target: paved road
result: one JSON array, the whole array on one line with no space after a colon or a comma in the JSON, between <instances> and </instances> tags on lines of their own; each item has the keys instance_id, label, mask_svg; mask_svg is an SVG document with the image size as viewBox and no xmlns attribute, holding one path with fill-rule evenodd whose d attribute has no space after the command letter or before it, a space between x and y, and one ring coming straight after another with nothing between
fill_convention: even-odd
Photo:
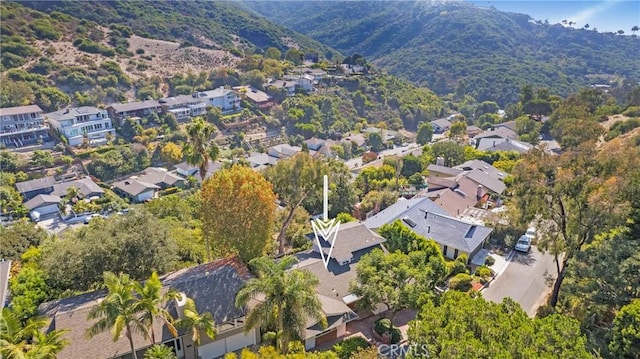
<instances>
[{"instance_id":1,"label":"paved road","mask_svg":"<svg viewBox=\"0 0 640 359\"><path fill-rule=\"evenodd\" d=\"M547 278L551 276L554 280L556 276L556 270L552 255L539 252L536 247L532 247L530 254L517 253L511 258L508 266L505 271L494 280L482 293L485 299L500 303L504 297L510 297L520 304L525 311L531 316L533 316L550 289L551 284Z\"/></svg>"}]
</instances>

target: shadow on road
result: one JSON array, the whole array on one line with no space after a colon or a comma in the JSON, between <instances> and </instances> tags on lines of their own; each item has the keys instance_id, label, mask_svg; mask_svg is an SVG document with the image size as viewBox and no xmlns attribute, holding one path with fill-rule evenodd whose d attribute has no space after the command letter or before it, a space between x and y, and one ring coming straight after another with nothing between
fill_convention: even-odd
<instances>
[{"instance_id":1,"label":"shadow on road","mask_svg":"<svg viewBox=\"0 0 640 359\"><path fill-rule=\"evenodd\" d=\"M536 257L535 259L531 252L527 253L523 253L517 252L516 253L512 259L512 262L516 262L525 265L530 266L534 264L536 261Z\"/></svg>"}]
</instances>

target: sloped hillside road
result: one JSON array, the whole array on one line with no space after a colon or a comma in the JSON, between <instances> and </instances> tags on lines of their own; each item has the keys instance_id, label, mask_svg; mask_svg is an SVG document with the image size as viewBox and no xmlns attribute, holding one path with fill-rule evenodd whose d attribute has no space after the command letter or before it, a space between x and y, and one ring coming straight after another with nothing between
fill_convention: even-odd
<instances>
[{"instance_id":1,"label":"sloped hillside road","mask_svg":"<svg viewBox=\"0 0 640 359\"><path fill-rule=\"evenodd\" d=\"M519 303L529 316L534 316L538 308L543 304L545 298L550 292L553 281L556 277L556 269L552 254L546 253L542 253L533 245L529 253L517 253L509 260L509 264L505 271L501 274L482 290L482 294L485 299L498 303L502 302L503 298L510 297Z\"/></svg>"}]
</instances>

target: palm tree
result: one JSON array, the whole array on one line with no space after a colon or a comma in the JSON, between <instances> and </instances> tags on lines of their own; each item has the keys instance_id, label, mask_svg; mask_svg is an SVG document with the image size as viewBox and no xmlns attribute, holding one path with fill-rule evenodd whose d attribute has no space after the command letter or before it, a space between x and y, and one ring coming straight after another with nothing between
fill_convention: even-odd
<instances>
[{"instance_id":1,"label":"palm tree","mask_svg":"<svg viewBox=\"0 0 640 359\"><path fill-rule=\"evenodd\" d=\"M165 306L168 301L180 299L180 294L176 291L172 289L163 294L162 291L162 284L156 272L153 272L149 278L145 281L144 285L138 282L133 282L133 291L137 297L137 306L143 312L140 318L146 326L147 330L150 334L151 344L156 344L155 332L153 327L155 318L162 320L173 336L177 337L177 330L173 324L174 319Z\"/></svg>"},{"instance_id":2,"label":"palm tree","mask_svg":"<svg viewBox=\"0 0 640 359\"><path fill-rule=\"evenodd\" d=\"M632 32L632 34L636 35L634 34L640 30L640 29L637 25L634 25L631 30Z\"/></svg>"},{"instance_id":3,"label":"palm tree","mask_svg":"<svg viewBox=\"0 0 640 359\"><path fill-rule=\"evenodd\" d=\"M9 359L12 358L29 358L55 359L57 355L69 342L61 337L68 331L65 330L54 330L45 334L41 330L47 323L46 319L38 317L29 319L23 324L9 308L4 308L0 314L0 357Z\"/></svg>"},{"instance_id":4,"label":"palm tree","mask_svg":"<svg viewBox=\"0 0 640 359\"><path fill-rule=\"evenodd\" d=\"M207 170L208 162L216 160L219 154L219 148L210 140L215 132L215 127L205 121L200 117L196 117L191 124L187 126L187 129L189 141L184 146L183 150L187 163L198 166L201 179L204 182ZM212 260L209 240L205 238L205 242L208 261Z\"/></svg>"},{"instance_id":5,"label":"palm tree","mask_svg":"<svg viewBox=\"0 0 640 359\"><path fill-rule=\"evenodd\" d=\"M98 334L110 329L112 334L112 341L118 341L124 329L125 334L129 341L133 359L137 359L133 338L134 333L142 334L145 339L149 337L148 331L144 321L141 318L141 308L133 291L134 283L127 274L116 275L110 272L104 272L104 284L108 291L106 297L96 306L91 309L88 315L88 319L99 319L87 331L87 336L91 338Z\"/></svg>"},{"instance_id":6,"label":"palm tree","mask_svg":"<svg viewBox=\"0 0 640 359\"><path fill-rule=\"evenodd\" d=\"M176 355L172 348L162 344L156 344L150 348L145 351L144 355L144 359L177 359Z\"/></svg>"},{"instance_id":7,"label":"palm tree","mask_svg":"<svg viewBox=\"0 0 640 359\"><path fill-rule=\"evenodd\" d=\"M276 341L276 347L283 353L287 352L289 342L300 337L300 333L306 329L307 319L312 318L318 321L325 328L327 323L318 298L316 292L319 281L311 272L304 270L295 270L287 271L297 260L293 257L287 256L276 262L266 257L255 258L249 263L256 272L257 278L249 280L236 296L236 307L244 307L252 300L260 301L250 311L246 319L245 330L250 330L257 326L275 328L276 337L280 337L280 342Z\"/></svg>"},{"instance_id":8,"label":"palm tree","mask_svg":"<svg viewBox=\"0 0 640 359\"><path fill-rule=\"evenodd\" d=\"M201 178L204 181L206 174L207 166L209 161L215 161L219 154L219 148L212 142L211 138L215 133L215 127L209 123L205 122L203 118L197 117L193 119L191 124L187 126L188 140L184 147L183 152L185 155L187 163L198 167Z\"/></svg>"},{"instance_id":9,"label":"palm tree","mask_svg":"<svg viewBox=\"0 0 640 359\"><path fill-rule=\"evenodd\" d=\"M184 297L185 303L183 314L181 319L176 322L175 326L182 329L189 329L192 333L192 340L194 343L194 350L195 357L198 357L197 348L200 344L201 340L200 332L203 331L211 339L215 338L215 332L216 326L212 315L209 311L202 314L198 313L195 303L191 298Z\"/></svg>"}]
</instances>

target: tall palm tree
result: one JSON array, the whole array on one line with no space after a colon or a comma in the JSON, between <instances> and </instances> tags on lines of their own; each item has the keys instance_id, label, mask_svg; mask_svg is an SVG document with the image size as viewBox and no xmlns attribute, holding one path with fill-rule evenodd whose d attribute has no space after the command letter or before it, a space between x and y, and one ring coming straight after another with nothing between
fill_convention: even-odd
<instances>
[{"instance_id":1,"label":"tall palm tree","mask_svg":"<svg viewBox=\"0 0 640 359\"><path fill-rule=\"evenodd\" d=\"M258 326L275 328L276 336L281 338L276 343L276 348L283 353L287 352L289 341L300 338L300 334L306 329L307 319L312 318L320 322L322 326L326 328L327 323L318 298L316 292L319 281L312 273L306 270L295 270L287 271L297 260L293 257L287 256L276 262L266 257L255 258L250 263L257 276L246 283L236 296L236 307L244 307L252 300L259 300L258 304L251 309L246 319L246 331Z\"/></svg>"},{"instance_id":2,"label":"tall palm tree","mask_svg":"<svg viewBox=\"0 0 640 359\"><path fill-rule=\"evenodd\" d=\"M162 284L156 272L153 272L149 278L142 284L139 282L133 282L133 290L137 298L137 305L142 313L140 318L146 326L147 330L150 334L151 344L156 344L155 332L153 327L155 318L162 320L173 336L177 337L177 330L173 324L174 319L167 309L165 309L166 303L171 300L176 300L180 298L180 293L172 289L162 294Z\"/></svg>"},{"instance_id":3,"label":"tall palm tree","mask_svg":"<svg viewBox=\"0 0 640 359\"><path fill-rule=\"evenodd\" d=\"M215 132L215 127L209 123L205 122L202 117L195 117L191 124L187 126L188 141L183 148L183 153L187 162L192 165L198 166L201 179L204 182L207 170L208 162L216 160L219 154L219 149L211 139ZM210 245L209 240L205 238L205 242L208 262L212 260Z\"/></svg>"},{"instance_id":4,"label":"tall palm tree","mask_svg":"<svg viewBox=\"0 0 640 359\"><path fill-rule=\"evenodd\" d=\"M200 117L197 117L193 119L192 123L187 126L188 140L183 149L187 163L198 167L201 178L204 181L206 175L207 165L210 160L215 161L219 154L219 150L215 143L211 139L215 133L215 127Z\"/></svg>"},{"instance_id":5,"label":"tall palm tree","mask_svg":"<svg viewBox=\"0 0 640 359\"><path fill-rule=\"evenodd\" d=\"M45 334L41 330L47 323L46 319L38 317L30 319L23 324L9 308L4 308L0 314L0 357L10 359L26 358L27 359L35 358L50 359L55 359L57 355L69 342L61 337L68 331L64 330L54 330Z\"/></svg>"},{"instance_id":6,"label":"tall palm tree","mask_svg":"<svg viewBox=\"0 0 640 359\"><path fill-rule=\"evenodd\" d=\"M98 305L91 309L88 315L88 319L99 319L87 331L87 337L93 337L111 328L112 338L114 342L119 339L123 331L129 341L133 359L137 359L133 338L134 333L142 334L145 339L149 337L147 327L141 317L142 311L136 297L133 292L134 282L127 274L116 275L110 272L104 272L104 284L108 291L107 295Z\"/></svg>"},{"instance_id":7,"label":"tall palm tree","mask_svg":"<svg viewBox=\"0 0 640 359\"><path fill-rule=\"evenodd\" d=\"M189 329L192 333L192 340L194 344L195 357L198 357L197 348L200 344L201 340L200 332L203 331L211 339L215 339L215 330L216 328L213 316L210 312L200 313L198 312L194 301L190 298L185 298L186 302L185 304L182 318L176 321L175 326L182 329Z\"/></svg>"}]
</instances>

